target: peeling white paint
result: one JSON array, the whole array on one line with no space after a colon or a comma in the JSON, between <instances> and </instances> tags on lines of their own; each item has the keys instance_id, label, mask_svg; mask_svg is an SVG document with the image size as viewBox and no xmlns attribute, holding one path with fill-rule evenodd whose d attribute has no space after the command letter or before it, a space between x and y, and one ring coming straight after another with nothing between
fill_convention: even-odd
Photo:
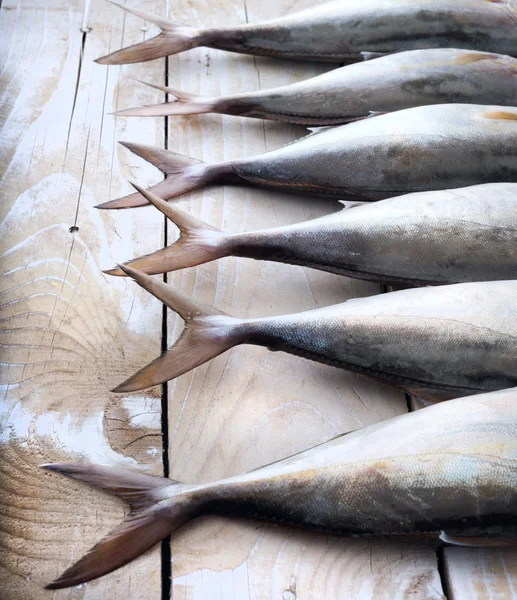
<instances>
[{"instance_id":1,"label":"peeling white paint","mask_svg":"<svg viewBox=\"0 0 517 600\"><path fill-rule=\"evenodd\" d=\"M228 597L224 594L231 588L233 592L233 598L237 599L246 598L250 598L250 593L248 573L248 562L246 561L240 565L233 569L227 569L220 571L215 571L206 568L195 571L186 575L174 578L174 587L177 591L183 587L188 591L188 596L189 600L224 600ZM225 584L221 585L224 580Z\"/></svg>"},{"instance_id":2,"label":"peeling white paint","mask_svg":"<svg viewBox=\"0 0 517 600\"><path fill-rule=\"evenodd\" d=\"M138 465L135 459L119 454L112 449L107 440L104 433L104 412L100 411L83 419L69 413L47 411L38 415L27 409L19 402L10 411L4 401L0 406L0 444L15 443L23 448L32 447L36 444L44 444L47 440L50 446L58 449L73 460L85 460L101 464L112 464L143 469L149 469L152 465Z\"/></svg>"},{"instance_id":3,"label":"peeling white paint","mask_svg":"<svg viewBox=\"0 0 517 600\"><path fill-rule=\"evenodd\" d=\"M136 428L144 428L161 430L161 399L153 396L131 396L123 398L122 402L122 406L127 410L129 418L129 424Z\"/></svg>"},{"instance_id":4,"label":"peeling white paint","mask_svg":"<svg viewBox=\"0 0 517 600\"><path fill-rule=\"evenodd\" d=\"M117 464L129 466L137 466L136 461L132 458L120 455L114 451L108 443L103 430L103 410L97 413L87 417L76 426L77 417L69 413L61 413L46 411L36 418L34 433L43 440L46 436L57 447L67 454L81 459L102 464Z\"/></svg>"},{"instance_id":5,"label":"peeling white paint","mask_svg":"<svg viewBox=\"0 0 517 600\"><path fill-rule=\"evenodd\" d=\"M0 444L8 444L11 439L16 439L17 443L23 448L27 448L27 441L30 435L30 428L34 415L30 412L26 410L18 402L10 411L6 402L0 403Z\"/></svg>"}]
</instances>

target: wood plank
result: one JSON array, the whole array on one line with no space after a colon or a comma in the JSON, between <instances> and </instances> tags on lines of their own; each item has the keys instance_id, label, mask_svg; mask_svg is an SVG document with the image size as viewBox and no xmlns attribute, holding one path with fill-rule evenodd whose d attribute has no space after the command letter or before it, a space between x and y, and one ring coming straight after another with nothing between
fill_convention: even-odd
<instances>
[{"instance_id":1,"label":"wood plank","mask_svg":"<svg viewBox=\"0 0 517 600\"><path fill-rule=\"evenodd\" d=\"M517 598L517 549L490 549L460 548L445 548L445 570L447 582L449 600L509 600Z\"/></svg>"},{"instance_id":2,"label":"wood plank","mask_svg":"<svg viewBox=\"0 0 517 600\"><path fill-rule=\"evenodd\" d=\"M115 145L118 138L163 145L163 123L157 119L116 119L104 113L120 108L160 101L160 93L134 84L128 77L164 81L164 61L110 69L92 64L95 57L155 34L152 27L99 0L92 0L86 37L81 34L83 2L10 0L1 9L1 103L0 219L2 359L1 452L0 585L4 599L51 597L41 588L121 519L123 507L84 486L42 473L35 465L52 460L75 459L135 465L155 474L161 471L160 389L120 397L109 394L108 389L160 352L160 304L130 283L101 276L99 269L162 245L162 218L151 209L98 214L93 205L127 191L126 175L148 185L161 177L158 172ZM256 348L238 348L170 385L170 475L190 481L209 480L246 470L297 451L344 431L405 411L403 397L353 375ZM358 598L442 598L433 549L376 540L347 540L242 520L202 518L173 538L174 592L188 598ZM254 316L303 310L377 292L374 286L300 268L230 258L171 276L172 284L235 315ZM169 60L170 84L206 94L267 87L306 78L328 67L241 57L201 48ZM181 205L208 222L236 231L300 221L333 211L335 205L261 190L210 189L181 200ZM169 147L210 161L261 152L302 136L304 129L228 117L204 116L170 121ZM450 598L514 598L516 552L451 548L444 551ZM62 598L160 598L160 551L156 549L109 577L58 595ZM200 2L183 1L173 7L176 18L201 25L258 20L311 4L278 2L273 6L217 0L208 14ZM143 9L164 14L164 0L139 2ZM181 328L180 321L169 319L171 339Z\"/></svg>"},{"instance_id":3,"label":"wood plank","mask_svg":"<svg viewBox=\"0 0 517 600\"><path fill-rule=\"evenodd\" d=\"M352 374L264 349L244 346L233 350L169 384L169 452L171 477L190 482L212 480L259 466L311 446L340 433L407 411L405 396ZM394 543L341 540L248 521L206 517L190 524L172 538L173 596L183 598L323 598L355 598L359 588L362 598L443 598L435 554L431 548L416 548ZM377 286L298 267L228 258L168 276L172 285L235 316L244 317L289 313L380 292ZM327 70L328 66L254 58L202 48L169 59L169 83L173 87L207 95L238 92L294 82ZM338 209L337 203L285 195L263 190L218 187L197 192L179 200L179 205L207 222L233 232L303 221ZM210 162L263 152L305 135L305 128L215 115L169 118L168 148ZM272 2L213 0L208 11L203 0L179 0L171 6L170 18L199 27L261 20L311 5L310 0ZM170 342L177 337L183 324L169 313L168 325Z\"/></svg>"},{"instance_id":4,"label":"wood plank","mask_svg":"<svg viewBox=\"0 0 517 600\"><path fill-rule=\"evenodd\" d=\"M0 582L2 600L40 599L54 596L42 588L121 520L124 510L119 503L76 482L39 470L37 464L59 460L81 460L136 466L153 473L161 474L160 390L119 397L108 390L161 350L161 304L127 281L105 277L100 270L134 253L146 253L163 241L163 219L153 211L102 213L93 206L127 189L127 174L145 183L158 172L147 166L120 159L116 139L137 135L145 143L163 145L163 126L157 123L119 120L105 114L117 108L122 94L135 104L158 101L159 93L129 84L127 76L142 76L140 65L110 69L93 63L93 59L113 49L144 39L141 20L121 15L120 9L100 0L92 0L88 34L81 32L83 2L79 0L6 0L0 13L4 50L2 57L2 134L0 254L2 373L1 435ZM160 553L158 548L109 577L58 594L60 598L160 599ZM164 79L165 61L145 65L145 73ZM144 2L148 10L162 11L163 2Z\"/></svg>"}]
</instances>

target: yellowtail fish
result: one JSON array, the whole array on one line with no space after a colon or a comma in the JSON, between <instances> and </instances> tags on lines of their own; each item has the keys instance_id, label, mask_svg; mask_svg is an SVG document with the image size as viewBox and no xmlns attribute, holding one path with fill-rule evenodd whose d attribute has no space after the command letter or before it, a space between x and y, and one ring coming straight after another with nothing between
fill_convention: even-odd
<instances>
[{"instance_id":1,"label":"yellowtail fish","mask_svg":"<svg viewBox=\"0 0 517 600\"><path fill-rule=\"evenodd\" d=\"M175 243L154 253L129 261L129 266L149 274L169 272L209 262L225 256L238 256L301 265L356 278L384 283L412 285L432 285L472 281L509 280L516 276L517 254L517 183L493 183L452 190L416 193L362 205L303 223L245 233L227 234L205 223L134 184L135 188L180 228L180 237ZM125 276L123 269L117 268L105 272L111 275Z\"/></svg>"},{"instance_id":2,"label":"yellowtail fish","mask_svg":"<svg viewBox=\"0 0 517 600\"><path fill-rule=\"evenodd\" d=\"M214 97L203 97L159 85L150 85L176 97L174 102L121 110L114 114L125 116L157 116L214 113L260 118L309 125L336 125L379 114L424 105L454 103L517 105L517 60L508 56L469 50L448 48L407 51L343 67L304 81L271 89Z\"/></svg>"},{"instance_id":3,"label":"yellowtail fish","mask_svg":"<svg viewBox=\"0 0 517 600\"><path fill-rule=\"evenodd\" d=\"M158 36L115 52L96 60L101 64L111 65L141 62L176 54L196 47L203 46L241 53L297 59L336 62L363 60L371 56L421 48L454 47L513 55L517 55L517 5L515 0L336 0L316 5L305 10L260 23L202 29L192 28L169 19L112 1L117 6L158 26L162 31Z\"/></svg>"},{"instance_id":4,"label":"yellowtail fish","mask_svg":"<svg viewBox=\"0 0 517 600\"><path fill-rule=\"evenodd\" d=\"M240 344L261 345L366 375L414 394L427 401L447 399L517 386L517 280L467 283L410 289L348 301L340 304L285 316L245 319L234 318L214 308L204 305L173 289L162 281L125 265L121 269L185 320L185 328L176 343L166 352L113 390L120 393L144 389L175 378Z\"/></svg>"},{"instance_id":5,"label":"yellowtail fish","mask_svg":"<svg viewBox=\"0 0 517 600\"><path fill-rule=\"evenodd\" d=\"M446 189L493 182L517 182L517 108L462 104L443 104L406 109L320 131L282 147L253 157L233 160L217 164L209 164L169 151L138 144L123 142L124 146L158 167L166 174L166 178L151 189L163 198L169 199L212 183L231 183L241 185L257 185L285 191L345 199L376 200L411 192ZM99 208L124 208L147 205L148 201L139 192L129 196L101 204Z\"/></svg>"},{"instance_id":6,"label":"yellowtail fish","mask_svg":"<svg viewBox=\"0 0 517 600\"><path fill-rule=\"evenodd\" d=\"M421 534L452 544L470 546L515 546L517 524L517 389L510 389L442 403L346 434L298 454L252 471L215 482L192 485L114 467L77 463L62 463L43 465L48 470L58 472L103 489L127 501L132 509L125 521L48 587L52 590L76 585L104 575L127 563L191 520L202 514L245 516L349 536L409 534Z\"/></svg>"}]
</instances>

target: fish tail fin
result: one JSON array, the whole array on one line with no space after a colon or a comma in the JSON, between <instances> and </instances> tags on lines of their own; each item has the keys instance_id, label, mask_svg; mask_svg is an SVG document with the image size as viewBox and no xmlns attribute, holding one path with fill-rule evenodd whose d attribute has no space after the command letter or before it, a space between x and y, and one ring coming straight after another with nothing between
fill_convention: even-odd
<instances>
[{"instance_id":1,"label":"fish tail fin","mask_svg":"<svg viewBox=\"0 0 517 600\"><path fill-rule=\"evenodd\" d=\"M105 65L114 65L129 64L148 61L172 55L203 45L204 32L197 29L179 24L167 18L159 16L149 12L133 8L114 0L107 0L111 3L134 15L146 20L156 25L162 30L160 34L146 41L122 49L97 59L97 63Z\"/></svg>"},{"instance_id":2,"label":"fish tail fin","mask_svg":"<svg viewBox=\"0 0 517 600\"><path fill-rule=\"evenodd\" d=\"M175 206L166 202L154 194L133 183L134 188L180 229L179 239L171 245L156 252L129 261L126 265L150 275L174 271L206 263L230 254L231 250L230 237L220 230L207 224ZM108 275L125 276L125 272L120 268L104 271Z\"/></svg>"},{"instance_id":3,"label":"fish tail fin","mask_svg":"<svg viewBox=\"0 0 517 600\"><path fill-rule=\"evenodd\" d=\"M126 501L130 507L130 512L121 524L113 530L84 556L45 588L50 589L60 589L90 581L115 570L142 554L196 515L200 506L183 494L190 486L161 477L147 475L134 471L85 463L55 463L41 466L45 469L62 474L102 489ZM175 493L183 495L175 504L169 500L174 498ZM166 510L160 502L168 498Z\"/></svg>"},{"instance_id":4,"label":"fish tail fin","mask_svg":"<svg viewBox=\"0 0 517 600\"><path fill-rule=\"evenodd\" d=\"M200 188L221 178L228 172L228 165L224 163L217 165L209 165L199 160L167 150L141 144L126 142L119 142L123 146L152 164L165 173L166 178L150 188L162 198L169 199ZM148 201L138 192L100 204L96 208L105 209L121 209L149 205Z\"/></svg>"},{"instance_id":5,"label":"fish tail fin","mask_svg":"<svg viewBox=\"0 0 517 600\"><path fill-rule=\"evenodd\" d=\"M167 94L174 96L175 100L164 103L126 109L113 113L119 116L148 116L153 117L175 115L180 115L201 114L213 112L218 112L217 107L219 103L219 99L206 98L179 90L164 86L141 81L139 82L162 91Z\"/></svg>"},{"instance_id":6,"label":"fish tail fin","mask_svg":"<svg viewBox=\"0 0 517 600\"><path fill-rule=\"evenodd\" d=\"M247 335L242 329L243 320L233 318L222 312L198 302L159 280L151 277L126 265L120 265L121 269L141 286L160 300L185 321L185 328L176 343L164 354L143 368L134 375L111 391L118 393L141 390L173 379L214 358L234 346L243 343Z\"/></svg>"}]
</instances>

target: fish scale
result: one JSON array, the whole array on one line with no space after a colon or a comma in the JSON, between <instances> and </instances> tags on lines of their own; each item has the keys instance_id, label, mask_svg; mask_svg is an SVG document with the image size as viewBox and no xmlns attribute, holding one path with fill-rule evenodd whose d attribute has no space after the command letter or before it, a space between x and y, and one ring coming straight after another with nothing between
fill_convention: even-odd
<instances>
[{"instance_id":1,"label":"fish scale","mask_svg":"<svg viewBox=\"0 0 517 600\"><path fill-rule=\"evenodd\" d=\"M323 195L328 187L332 193L367 198L385 197L399 193L432 189L461 187L473 183L485 183L497 181L512 181L517 179L517 110L488 106L454 104L414 108L385 115L317 133L287 147L271 151L259 157L233 162L233 169L242 179L257 180L270 185L279 182L288 186L301 182L308 187L321 186ZM515 120L494 118L488 115L507 112L515 116Z\"/></svg>"}]
</instances>

